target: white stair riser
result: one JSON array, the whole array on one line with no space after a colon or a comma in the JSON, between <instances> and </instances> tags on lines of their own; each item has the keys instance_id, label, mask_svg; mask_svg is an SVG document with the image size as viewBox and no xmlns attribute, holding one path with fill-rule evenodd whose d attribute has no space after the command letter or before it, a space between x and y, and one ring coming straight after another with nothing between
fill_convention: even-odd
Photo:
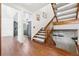
<instances>
[{"instance_id":1,"label":"white stair riser","mask_svg":"<svg viewBox=\"0 0 79 59\"><path fill-rule=\"evenodd\" d=\"M39 42L44 42L45 39L36 38L32 38L35 40Z\"/></svg>"}]
</instances>

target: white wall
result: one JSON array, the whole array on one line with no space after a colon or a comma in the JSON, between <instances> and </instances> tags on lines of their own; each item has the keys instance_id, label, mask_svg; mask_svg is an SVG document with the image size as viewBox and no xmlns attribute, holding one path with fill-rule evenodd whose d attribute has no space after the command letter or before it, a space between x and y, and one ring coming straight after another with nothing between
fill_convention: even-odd
<instances>
[{"instance_id":1,"label":"white wall","mask_svg":"<svg viewBox=\"0 0 79 59\"><path fill-rule=\"evenodd\" d=\"M2 35L3 36L13 36L13 17L14 15L17 11L14 9L3 4L2 5L2 18L1 22L2 20L1 24L2 22L1 27L2 33L1 31Z\"/></svg>"},{"instance_id":2,"label":"white wall","mask_svg":"<svg viewBox=\"0 0 79 59\"><path fill-rule=\"evenodd\" d=\"M14 28L13 24L14 26L13 22L16 21L18 22L18 36L17 40L21 43L23 43L25 39L24 40L23 31L24 27L23 29L23 23L26 23L27 25L27 21L31 21L32 20L32 16L31 18L32 14L30 12L22 8L20 9L21 8L17 9L19 8L15 8L11 6L4 4L2 4L2 18L1 22L2 20L1 24L2 22L1 26L2 24L1 28L2 32L1 31L2 37L6 36L10 36L13 37L14 31L13 33L14 29ZM16 17L16 19L13 18ZM16 15L17 13L17 17ZM28 14L28 15L27 16L27 14ZM27 19L29 20L26 20Z\"/></svg>"},{"instance_id":3,"label":"white wall","mask_svg":"<svg viewBox=\"0 0 79 59\"><path fill-rule=\"evenodd\" d=\"M12 7L5 4L2 4L2 11L3 9L2 14L3 12L2 17L2 36L13 36L13 19L14 21L13 17L16 13L20 13L19 12L24 10L24 12L28 13L26 12L30 13L30 17L28 18L32 21L32 28L31 26L32 30L31 28L32 32L31 30L32 36L32 37L42 28L40 27L45 27L54 16L53 10L51 6L51 4L49 4L40 9L33 13L28 12L27 9L25 12L25 9L21 9L21 11L19 8L19 11L16 7L16 9ZM47 19L46 19L42 17L42 12L46 12L47 14ZM36 15L39 14L40 14L40 21L37 21L36 19ZM35 26L35 30L33 27L33 26ZM27 17L26 16L26 18L27 18ZM24 20L23 19L23 21L24 21Z\"/></svg>"},{"instance_id":4,"label":"white wall","mask_svg":"<svg viewBox=\"0 0 79 59\"><path fill-rule=\"evenodd\" d=\"M24 43L24 42L26 39L24 35L24 29L28 28L27 27L27 22L30 21L31 21L31 17L29 16L32 16L28 13L25 13L22 9L19 13L18 18L18 35L17 39L20 43ZM26 24L26 28L23 27L24 22ZM29 20L26 20L27 19Z\"/></svg>"},{"instance_id":5,"label":"white wall","mask_svg":"<svg viewBox=\"0 0 79 59\"><path fill-rule=\"evenodd\" d=\"M53 10L51 6L51 4L49 4L45 6L34 13L33 16L34 17L32 21L32 33L32 37L43 27L45 27L54 16ZM42 16L42 12L46 12L47 15L47 19L43 18ZM40 16L40 21L37 21L36 19L36 15L39 14ZM35 25L35 28L33 28L34 27Z\"/></svg>"}]
</instances>

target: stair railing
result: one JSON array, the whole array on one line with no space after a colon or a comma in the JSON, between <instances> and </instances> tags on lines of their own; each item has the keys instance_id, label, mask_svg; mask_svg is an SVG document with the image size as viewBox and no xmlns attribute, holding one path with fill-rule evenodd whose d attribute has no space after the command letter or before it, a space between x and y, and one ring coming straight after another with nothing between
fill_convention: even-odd
<instances>
[{"instance_id":1,"label":"stair railing","mask_svg":"<svg viewBox=\"0 0 79 59\"><path fill-rule=\"evenodd\" d=\"M51 34L53 30L53 21L55 17L55 15L50 22L49 22L45 28L46 35L45 44L50 46L51 47L56 45L52 38L52 35Z\"/></svg>"}]
</instances>

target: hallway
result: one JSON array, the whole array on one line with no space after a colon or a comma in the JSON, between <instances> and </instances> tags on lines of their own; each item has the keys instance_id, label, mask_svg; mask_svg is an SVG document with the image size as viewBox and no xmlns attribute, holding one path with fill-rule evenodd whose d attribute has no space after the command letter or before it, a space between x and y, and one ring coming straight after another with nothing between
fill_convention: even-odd
<instances>
[{"instance_id":1,"label":"hallway","mask_svg":"<svg viewBox=\"0 0 79 59\"><path fill-rule=\"evenodd\" d=\"M2 38L2 40L1 49L2 47L1 51L2 49L2 54L0 55L5 56L49 56L47 55L52 56L63 56L61 55L65 56L74 55L76 54L72 54L70 53L55 47L49 48L51 47L44 45L46 44L40 44L34 41L30 41L29 39L25 39L27 40L23 43L25 44L20 44L15 40L17 39L9 37L6 37Z\"/></svg>"}]
</instances>

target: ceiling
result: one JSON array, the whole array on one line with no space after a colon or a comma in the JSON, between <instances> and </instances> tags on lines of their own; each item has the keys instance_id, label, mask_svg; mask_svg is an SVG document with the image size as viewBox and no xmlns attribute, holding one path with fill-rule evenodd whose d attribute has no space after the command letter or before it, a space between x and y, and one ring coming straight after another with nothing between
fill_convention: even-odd
<instances>
[{"instance_id":1,"label":"ceiling","mask_svg":"<svg viewBox=\"0 0 79 59\"><path fill-rule=\"evenodd\" d=\"M47 3L4 3L7 5L11 6L16 7L16 6L20 8L21 7L28 10L32 12L34 12L47 5L49 4Z\"/></svg>"}]
</instances>

